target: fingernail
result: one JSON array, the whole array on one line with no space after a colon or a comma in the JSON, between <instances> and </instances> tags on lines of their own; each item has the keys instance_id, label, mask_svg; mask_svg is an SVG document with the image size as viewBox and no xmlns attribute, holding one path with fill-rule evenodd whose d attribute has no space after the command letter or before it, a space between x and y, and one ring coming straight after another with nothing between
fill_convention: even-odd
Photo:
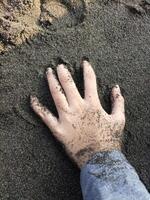
<instances>
[{"instance_id":1,"label":"fingernail","mask_svg":"<svg viewBox=\"0 0 150 200\"><path fill-rule=\"evenodd\" d=\"M38 101L37 97L33 95L30 95L30 102L33 103L34 101Z\"/></svg>"},{"instance_id":2,"label":"fingernail","mask_svg":"<svg viewBox=\"0 0 150 200\"><path fill-rule=\"evenodd\" d=\"M51 73L53 71L52 68L48 67L50 68L47 68L46 73L47 74Z\"/></svg>"},{"instance_id":3,"label":"fingernail","mask_svg":"<svg viewBox=\"0 0 150 200\"><path fill-rule=\"evenodd\" d=\"M58 64L58 67L64 67L64 64Z\"/></svg>"},{"instance_id":4,"label":"fingernail","mask_svg":"<svg viewBox=\"0 0 150 200\"><path fill-rule=\"evenodd\" d=\"M121 92L120 88L118 84L117 85L116 83L115 88L120 94Z\"/></svg>"},{"instance_id":5,"label":"fingernail","mask_svg":"<svg viewBox=\"0 0 150 200\"><path fill-rule=\"evenodd\" d=\"M68 69L66 65L62 64L58 64L57 68L58 67L59 67L63 68Z\"/></svg>"},{"instance_id":6,"label":"fingernail","mask_svg":"<svg viewBox=\"0 0 150 200\"><path fill-rule=\"evenodd\" d=\"M86 64L89 63L89 62L85 60L81 61Z\"/></svg>"},{"instance_id":7,"label":"fingernail","mask_svg":"<svg viewBox=\"0 0 150 200\"><path fill-rule=\"evenodd\" d=\"M81 64L81 68L85 67L83 66L88 66L89 64L89 62L85 60L83 60Z\"/></svg>"},{"instance_id":8,"label":"fingernail","mask_svg":"<svg viewBox=\"0 0 150 200\"><path fill-rule=\"evenodd\" d=\"M114 87L117 89L120 89L119 85L117 83Z\"/></svg>"},{"instance_id":9,"label":"fingernail","mask_svg":"<svg viewBox=\"0 0 150 200\"><path fill-rule=\"evenodd\" d=\"M82 57L82 62L87 61L85 62L89 62L89 58L85 56Z\"/></svg>"}]
</instances>

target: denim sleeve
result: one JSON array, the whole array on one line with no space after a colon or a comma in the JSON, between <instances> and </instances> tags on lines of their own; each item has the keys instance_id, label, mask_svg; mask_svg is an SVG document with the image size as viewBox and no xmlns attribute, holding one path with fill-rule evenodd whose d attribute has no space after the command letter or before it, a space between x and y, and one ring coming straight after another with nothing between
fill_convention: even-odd
<instances>
[{"instance_id":1,"label":"denim sleeve","mask_svg":"<svg viewBox=\"0 0 150 200\"><path fill-rule=\"evenodd\" d=\"M143 184L140 180L135 170L128 162L123 154L119 151L113 151L109 152L104 152L95 154L91 160L81 169L80 179L83 197L84 200L150 200L150 195Z\"/></svg>"}]
</instances>

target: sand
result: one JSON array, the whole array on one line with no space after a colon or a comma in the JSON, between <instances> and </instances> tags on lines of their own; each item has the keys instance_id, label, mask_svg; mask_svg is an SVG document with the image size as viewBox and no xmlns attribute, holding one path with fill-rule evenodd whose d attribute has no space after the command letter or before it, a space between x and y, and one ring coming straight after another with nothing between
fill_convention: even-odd
<instances>
[{"instance_id":1,"label":"sand","mask_svg":"<svg viewBox=\"0 0 150 200\"><path fill-rule=\"evenodd\" d=\"M125 146L124 151L128 159L136 169L140 177L150 192L150 136L149 132L150 128L150 56L150 11L149 0L146 4L139 1L124 1L94 0L78 1L73 0L70 2L66 0L54 1L28 1L23 1L27 4L18 4L20 8L11 2L18 3L22 1L8 1L4 0L0 4L0 36L1 42L0 53L0 200L7 200L69 200L82 199L79 181L79 170L69 160L60 144L56 141L48 129L32 111L29 104L29 95L34 94L38 96L42 103L46 105L56 114L56 110L49 91L45 75L46 68L50 66L55 69L60 57L68 65L79 88L83 94L82 77L80 66L80 62L83 56L88 57L93 65L97 75L98 89L101 100L106 111L110 112L110 106L109 95L112 85L116 83L120 85L126 101L126 115L127 119L124 142ZM6 14L7 6L9 6L11 11L10 18L6 18L9 28L5 31L4 15ZM24 30L22 38L21 30Z\"/></svg>"}]
</instances>

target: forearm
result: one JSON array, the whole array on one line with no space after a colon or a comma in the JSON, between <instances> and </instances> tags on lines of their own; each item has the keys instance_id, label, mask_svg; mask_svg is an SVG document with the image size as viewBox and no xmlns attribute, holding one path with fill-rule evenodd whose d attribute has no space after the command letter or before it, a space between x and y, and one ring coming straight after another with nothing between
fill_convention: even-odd
<instances>
[{"instance_id":1,"label":"forearm","mask_svg":"<svg viewBox=\"0 0 150 200\"><path fill-rule=\"evenodd\" d=\"M150 200L150 196L145 187L139 179L138 175L134 169L128 162L124 156L120 151L113 151L109 152L106 152L94 154L96 155L81 169L81 184L83 195L84 200L138 200Z\"/></svg>"}]
</instances>

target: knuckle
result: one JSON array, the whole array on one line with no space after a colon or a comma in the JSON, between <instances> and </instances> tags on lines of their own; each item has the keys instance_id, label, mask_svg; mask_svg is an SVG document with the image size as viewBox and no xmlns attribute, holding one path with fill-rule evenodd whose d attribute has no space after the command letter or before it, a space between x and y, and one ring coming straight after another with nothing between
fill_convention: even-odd
<instances>
[{"instance_id":1,"label":"knuckle","mask_svg":"<svg viewBox=\"0 0 150 200\"><path fill-rule=\"evenodd\" d=\"M119 93L117 93L113 95L115 100L122 101L124 100L123 96Z\"/></svg>"},{"instance_id":2,"label":"knuckle","mask_svg":"<svg viewBox=\"0 0 150 200\"><path fill-rule=\"evenodd\" d=\"M61 77L62 82L65 82L69 79L68 78L66 75L62 74Z\"/></svg>"},{"instance_id":3,"label":"knuckle","mask_svg":"<svg viewBox=\"0 0 150 200\"><path fill-rule=\"evenodd\" d=\"M44 116L41 110L39 109L35 109L35 112L43 119Z\"/></svg>"},{"instance_id":4,"label":"knuckle","mask_svg":"<svg viewBox=\"0 0 150 200\"><path fill-rule=\"evenodd\" d=\"M60 90L60 86L58 82L55 83L54 81L54 85L53 83L51 86L52 91L56 92L54 91L59 91Z\"/></svg>"},{"instance_id":5,"label":"knuckle","mask_svg":"<svg viewBox=\"0 0 150 200\"><path fill-rule=\"evenodd\" d=\"M120 101L124 102L124 98L121 94L120 97Z\"/></svg>"},{"instance_id":6,"label":"knuckle","mask_svg":"<svg viewBox=\"0 0 150 200\"><path fill-rule=\"evenodd\" d=\"M124 98L121 94L117 94L119 95L115 98L119 98L117 99L121 102L124 102Z\"/></svg>"},{"instance_id":7,"label":"knuckle","mask_svg":"<svg viewBox=\"0 0 150 200\"><path fill-rule=\"evenodd\" d=\"M125 115L123 114L121 115L113 116L112 119L113 120L113 124L115 124L115 126L120 127L124 127L125 125L126 120L125 119Z\"/></svg>"},{"instance_id":8,"label":"knuckle","mask_svg":"<svg viewBox=\"0 0 150 200\"><path fill-rule=\"evenodd\" d=\"M57 140L63 143L64 138L63 133L60 127L61 126L55 125L49 125L50 130L51 130L53 135L57 138Z\"/></svg>"},{"instance_id":9,"label":"knuckle","mask_svg":"<svg viewBox=\"0 0 150 200\"><path fill-rule=\"evenodd\" d=\"M125 119L123 119L120 121L120 125L122 129L124 128L125 124Z\"/></svg>"},{"instance_id":10,"label":"knuckle","mask_svg":"<svg viewBox=\"0 0 150 200\"><path fill-rule=\"evenodd\" d=\"M81 99L77 101L74 103L74 105L75 109L79 112L80 110L82 113L85 107L85 102Z\"/></svg>"},{"instance_id":11,"label":"knuckle","mask_svg":"<svg viewBox=\"0 0 150 200\"><path fill-rule=\"evenodd\" d=\"M65 74L67 75L62 75L61 79L63 83L73 82L72 81L72 79L70 75L68 74L69 75Z\"/></svg>"},{"instance_id":12,"label":"knuckle","mask_svg":"<svg viewBox=\"0 0 150 200\"><path fill-rule=\"evenodd\" d=\"M56 104L58 105L62 103L62 98L58 96L55 94L55 99L54 99Z\"/></svg>"},{"instance_id":13,"label":"knuckle","mask_svg":"<svg viewBox=\"0 0 150 200\"><path fill-rule=\"evenodd\" d=\"M95 80L96 78L96 76L94 72L92 71L87 71L87 73L85 75L87 78L91 80Z\"/></svg>"},{"instance_id":14,"label":"knuckle","mask_svg":"<svg viewBox=\"0 0 150 200\"><path fill-rule=\"evenodd\" d=\"M45 106L41 107L39 113L40 111L41 116L43 119L47 118L48 114L49 114L49 110L45 107L43 107Z\"/></svg>"},{"instance_id":15,"label":"knuckle","mask_svg":"<svg viewBox=\"0 0 150 200\"><path fill-rule=\"evenodd\" d=\"M58 136L61 135L62 135L62 131L60 127L60 125L59 127L56 123L55 126L54 124L52 128L51 128L53 132L53 134Z\"/></svg>"},{"instance_id":16,"label":"knuckle","mask_svg":"<svg viewBox=\"0 0 150 200\"><path fill-rule=\"evenodd\" d=\"M120 125L122 127L126 126L125 125L125 117L123 116L121 117L116 121L118 121L118 125Z\"/></svg>"}]
</instances>

